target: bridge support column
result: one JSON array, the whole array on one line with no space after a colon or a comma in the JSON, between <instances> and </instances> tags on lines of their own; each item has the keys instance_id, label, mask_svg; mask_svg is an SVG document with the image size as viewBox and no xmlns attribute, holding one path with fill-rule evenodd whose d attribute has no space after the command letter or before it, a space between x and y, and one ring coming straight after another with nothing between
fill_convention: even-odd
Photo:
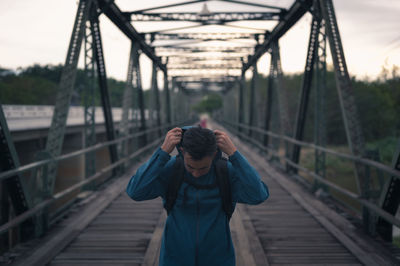
<instances>
[{"instance_id":1,"label":"bridge support column","mask_svg":"<svg viewBox=\"0 0 400 266\"><path fill-rule=\"evenodd\" d=\"M161 127L161 120L160 111L161 109L160 104L160 100L158 84L157 79L157 67L155 63L153 61L152 80L152 86L151 84L152 91L152 95L154 99L154 101L152 101L152 104L151 109L155 111L156 117L156 126ZM162 134L161 128L157 131L159 132L153 132L155 137L157 133L160 138ZM152 119L154 118L153 116Z\"/></svg>"},{"instance_id":2,"label":"bridge support column","mask_svg":"<svg viewBox=\"0 0 400 266\"><path fill-rule=\"evenodd\" d=\"M86 148L92 146L96 144L95 119L95 92L97 88L96 73L96 66L94 48L94 37L93 32L89 21L85 21L85 55L84 62L85 66L86 82L85 86L82 92L83 96L84 106L84 119L85 123L84 134L84 147ZM86 179L96 173L96 152L90 152L85 155L85 173ZM88 184L83 188L86 189L93 190L94 186L92 184Z\"/></svg>"},{"instance_id":3,"label":"bridge support column","mask_svg":"<svg viewBox=\"0 0 400 266\"><path fill-rule=\"evenodd\" d=\"M241 78L240 76L239 83L239 107L238 120L239 124L240 124L238 128L239 132L241 132L243 131L241 126L240 125L244 124L244 119L245 111L244 106L245 92L244 94L245 88L245 72L242 71Z\"/></svg>"},{"instance_id":4,"label":"bridge support column","mask_svg":"<svg viewBox=\"0 0 400 266\"><path fill-rule=\"evenodd\" d=\"M326 147L326 142L325 101L326 79L326 45L325 20L321 20L321 23L317 37L318 46L317 47L315 65L315 89L314 112L314 142L316 146ZM315 173L325 179L325 161L326 157L325 152L319 150L315 150ZM313 190L315 191L320 188L327 192L328 187L314 179ZM321 16L321 12L320 8L316 8L314 11L316 15Z\"/></svg>"},{"instance_id":5,"label":"bridge support column","mask_svg":"<svg viewBox=\"0 0 400 266\"><path fill-rule=\"evenodd\" d=\"M93 7L91 17L90 19L92 32L94 37L93 39L95 50L94 48L97 68L97 72L99 81L99 85L101 94L101 98L106 129L107 137L108 140L111 141L115 139L115 132L112 114L110 99L108 90L106 70L105 65L104 58L104 54L103 50L99 24L98 15L94 5ZM115 144L109 146L110 157L111 159L111 163L114 163L118 161L117 145ZM113 170L114 175L116 175L120 172L117 168Z\"/></svg>"},{"instance_id":6,"label":"bridge support column","mask_svg":"<svg viewBox=\"0 0 400 266\"><path fill-rule=\"evenodd\" d=\"M397 212L400 202L400 180L392 176L386 183L382 190L378 205L385 211L395 216ZM393 229L393 225L380 217L377 220L376 228L378 233L380 234L385 241L392 242ZM400 171L400 139L399 139L396 152L393 157L392 164L394 169Z\"/></svg>"},{"instance_id":7,"label":"bridge support column","mask_svg":"<svg viewBox=\"0 0 400 266\"><path fill-rule=\"evenodd\" d=\"M249 114L249 126L251 127L255 126L255 101L255 92L257 79L258 75L257 65L256 62L253 66L253 76L251 81L250 94ZM251 138L253 134L253 130L251 128L249 131L249 135Z\"/></svg>"},{"instance_id":8,"label":"bridge support column","mask_svg":"<svg viewBox=\"0 0 400 266\"><path fill-rule=\"evenodd\" d=\"M132 121L130 115L133 110L133 88L132 81L133 83L134 60L136 51L136 47L131 42L131 47L129 60L128 65L128 69L125 88L122 101L122 118L119 127L119 137L124 137L130 135L130 130L132 126ZM131 141L124 141L119 144L119 150L120 158L123 158L127 156L129 152L130 145L128 144L133 142ZM132 114L133 117L133 111Z\"/></svg>"},{"instance_id":9,"label":"bridge support column","mask_svg":"<svg viewBox=\"0 0 400 266\"><path fill-rule=\"evenodd\" d=\"M171 117L171 102L169 86L168 76L166 72L164 74L164 84L165 102L166 122L168 124L170 124L172 122Z\"/></svg>"},{"instance_id":10,"label":"bridge support column","mask_svg":"<svg viewBox=\"0 0 400 266\"><path fill-rule=\"evenodd\" d=\"M2 224L8 222L10 213L10 202L16 215L19 215L33 207L33 200L27 184L21 176L17 175L1 180L0 191L1 195L0 202L1 211L0 216ZM0 167L1 171L8 171L19 167L20 163L8 126L1 103L0 104ZM22 236L32 234L32 219L28 219L22 226ZM3 243L8 243L9 241L7 235L1 235L0 240L2 242L1 247Z\"/></svg>"},{"instance_id":11,"label":"bridge support column","mask_svg":"<svg viewBox=\"0 0 400 266\"><path fill-rule=\"evenodd\" d=\"M307 53L306 62L302 86L301 91L300 101L298 107L294 132L294 138L297 140L303 140L304 130L305 125L311 87L314 65L316 57L316 53L318 42L318 34L320 27L320 20L315 16L313 16ZM291 159L293 163L298 164L300 159L300 153L301 147L295 144L292 150ZM292 173L297 173L297 169L292 167L288 167Z\"/></svg>"}]
</instances>

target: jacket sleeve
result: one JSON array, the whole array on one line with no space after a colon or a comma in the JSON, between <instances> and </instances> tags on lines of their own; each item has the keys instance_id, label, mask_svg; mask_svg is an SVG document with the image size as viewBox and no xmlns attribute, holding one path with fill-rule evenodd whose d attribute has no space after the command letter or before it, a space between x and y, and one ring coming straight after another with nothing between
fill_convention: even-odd
<instances>
[{"instance_id":1,"label":"jacket sleeve","mask_svg":"<svg viewBox=\"0 0 400 266\"><path fill-rule=\"evenodd\" d=\"M233 155L229 157L228 169L231 182L232 190L232 199L234 202L250 204L257 204L261 203L266 200L269 196L268 188L264 182L262 182L260 177L257 171L253 168L242 154L237 150Z\"/></svg>"},{"instance_id":2,"label":"jacket sleeve","mask_svg":"<svg viewBox=\"0 0 400 266\"><path fill-rule=\"evenodd\" d=\"M126 193L134 200L139 201L153 199L159 196L164 196L166 191L166 180L162 179L164 169L166 164L170 161L171 157L168 153L164 151L160 148L158 148L151 158L136 171L135 175L131 177L126 189Z\"/></svg>"}]
</instances>

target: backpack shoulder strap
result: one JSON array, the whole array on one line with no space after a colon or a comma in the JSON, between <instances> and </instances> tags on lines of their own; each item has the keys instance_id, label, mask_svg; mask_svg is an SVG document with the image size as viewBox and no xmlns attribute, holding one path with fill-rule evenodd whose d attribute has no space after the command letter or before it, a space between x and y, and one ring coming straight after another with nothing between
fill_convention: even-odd
<instances>
[{"instance_id":1,"label":"backpack shoulder strap","mask_svg":"<svg viewBox=\"0 0 400 266\"><path fill-rule=\"evenodd\" d=\"M222 158L216 161L216 176L217 182L219 189L222 202L222 207L228 218L229 221L233 213L232 198L231 189L228 170L227 161L225 158Z\"/></svg>"},{"instance_id":2,"label":"backpack shoulder strap","mask_svg":"<svg viewBox=\"0 0 400 266\"><path fill-rule=\"evenodd\" d=\"M166 210L168 216L176 201L179 189L182 184L184 177L184 167L183 160L181 156L177 156L176 159L174 166L174 170L168 181L166 196L166 201L165 199L164 207Z\"/></svg>"}]
</instances>

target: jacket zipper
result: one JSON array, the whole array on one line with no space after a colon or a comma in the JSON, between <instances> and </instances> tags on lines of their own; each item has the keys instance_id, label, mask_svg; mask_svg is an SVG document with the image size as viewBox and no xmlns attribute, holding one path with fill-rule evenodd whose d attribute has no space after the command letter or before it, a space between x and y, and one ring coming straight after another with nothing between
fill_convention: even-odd
<instances>
[{"instance_id":1,"label":"jacket zipper","mask_svg":"<svg viewBox=\"0 0 400 266\"><path fill-rule=\"evenodd\" d=\"M195 266L198 266L198 258L199 240L199 205L198 190L196 190L196 238L195 261Z\"/></svg>"}]
</instances>

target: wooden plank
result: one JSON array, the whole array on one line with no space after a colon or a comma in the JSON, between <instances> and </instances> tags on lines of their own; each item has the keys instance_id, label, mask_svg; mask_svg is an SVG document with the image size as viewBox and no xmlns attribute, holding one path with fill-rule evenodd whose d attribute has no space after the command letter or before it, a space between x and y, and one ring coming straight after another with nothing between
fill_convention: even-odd
<instances>
[{"instance_id":1,"label":"wooden plank","mask_svg":"<svg viewBox=\"0 0 400 266\"><path fill-rule=\"evenodd\" d=\"M271 167L268 164L264 159L256 155L243 145L240 145L241 150L246 156L249 159L253 162L257 162L259 168L260 166L268 176L280 185L286 191L304 208L316 219L334 236L354 254L363 264L368 265L383 265L381 260L376 257L372 256L363 250L357 245L348 237L343 233L333 224L329 220L324 217L314 208L310 204L304 200L304 197L310 197L298 188L294 183L290 181L284 176L276 171ZM284 262L284 258L279 262Z\"/></svg>"},{"instance_id":2,"label":"wooden plank","mask_svg":"<svg viewBox=\"0 0 400 266\"><path fill-rule=\"evenodd\" d=\"M249 239L250 246L253 256L256 265L263 265L268 266L269 264L259 239L251 221L251 220L247 212L246 206L241 204L238 204L236 208L236 212L238 210L240 211L240 215L242 219L243 225L247 233L248 241Z\"/></svg>"},{"instance_id":3,"label":"wooden plank","mask_svg":"<svg viewBox=\"0 0 400 266\"><path fill-rule=\"evenodd\" d=\"M163 210L159 218L156 229L155 229L152 237L146 251L143 262L143 266L151 266L158 265L158 261L159 255L162 236L166 218L166 214Z\"/></svg>"},{"instance_id":4,"label":"wooden plank","mask_svg":"<svg viewBox=\"0 0 400 266\"><path fill-rule=\"evenodd\" d=\"M236 209L232 216L230 223L230 227L232 235L235 248L236 263L240 266L255 266L256 264L254 259L252 253L248 238L248 235L245 230L242 221L241 213L239 208Z\"/></svg>"},{"instance_id":5,"label":"wooden plank","mask_svg":"<svg viewBox=\"0 0 400 266\"><path fill-rule=\"evenodd\" d=\"M137 170L137 166L123 176L115 180L115 181L102 191L95 192L98 196L86 206L82 210L73 221L67 225L61 231L48 241L36 249L33 253L26 257L21 259L16 265L30 265L35 266L44 265L51 261L56 255L70 243L73 239L79 235L82 230L88 226L90 222L94 220L105 208L125 190L127 183L132 175L128 174Z\"/></svg>"}]
</instances>

